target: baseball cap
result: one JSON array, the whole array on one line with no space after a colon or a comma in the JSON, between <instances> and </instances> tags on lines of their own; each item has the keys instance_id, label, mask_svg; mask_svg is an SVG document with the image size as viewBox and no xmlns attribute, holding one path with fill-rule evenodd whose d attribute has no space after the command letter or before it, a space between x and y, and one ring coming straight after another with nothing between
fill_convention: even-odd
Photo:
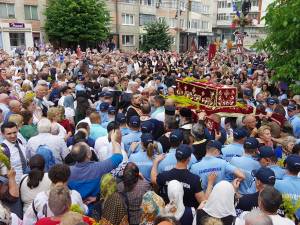
<instances>
[{"instance_id":1,"label":"baseball cap","mask_svg":"<svg viewBox=\"0 0 300 225\"><path fill-rule=\"evenodd\" d=\"M243 92L244 95L250 97L254 96L253 95L253 93L251 89L245 89Z\"/></svg>"},{"instance_id":2,"label":"baseball cap","mask_svg":"<svg viewBox=\"0 0 300 225\"><path fill-rule=\"evenodd\" d=\"M219 150L221 152L222 147L222 143L216 140L212 140L208 142L206 147L207 149L211 148L215 148Z\"/></svg>"},{"instance_id":3,"label":"baseball cap","mask_svg":"<svg viewBox=\"0 0 300 225\"><path fill-rule=\"evenodd\" d=\"M165 106L165 114L167 115L174 116L175 115L176 107L174 106Z\"/></svg>"},{"instance_id":4,"label":"baseball cap","mask_svg":"<svg viewBox=\"0 0 300 225\"><path fill-rule=\"evenodd\" d=\"M116 110L117 109L113 106L109 106L108 109L108 113L111 114L115 114Z\"/></svg>"},{"instance_id":5,"label":"baseball cap","mask_svg":"<svg viewBox=\"0 0 300 225\"><path fill-rule=\"evenodd\" d=\"M104 91L103 96L104 97L108 97L112 98L113 96L113 94L109 91Z\"/></svg>"},{"instance_id":6,"label":"baseball cap","mask_svg":"<svg viewBox=\"0 0 300 225\"><path fill-rule=\"evenodd\" d=\"M191 156L192 152L192 150L190 146L186 144L181 144L176 150L176 151L175 155L177 160L183 160L187 159Z\"/></svg>"},{"instance_id":7,"label":"baseball cap","mask_svg":"<svg viewBox=\"0 0 300 225\"><path fill-rule=\"evenodd\" d=\"M5 176L0 176L0 183L2 183L7 184L8 182L8 178L4 177Z\"/></svg>"},{"instance_id":8,"label":"baseball cap","mask_svg":"<svg viewBox=\"0 0 300 225\"><path fill-rule=\"evenodd\" d=\"M106 102L102 102L100 105L100 111L107 111L109 107L109 103Z\"/></svg>"},{"instance_id":9,"label":"baseball cap","mask_svg":"<svg viewBox=\"0 0 300 225\"><path fill-rule=\"evenodd\" d=\"M277 102L275 98L269 98L265 101L267 101L267 104L272 105L276 104Z\"/></svg>"},{"instance_id":10,"label":"baseball cap","mask_svg":"<svg viewBox=\"0 0 300 225\"><path fill-rule=\"evenodd\" d=\"M176 129L174 130L170 133L170 134L169 138L170 142L179 142L183 141L184 135L183 137L183 133L180 129Z\"/></svg>"},{"instance_id":11,"label":"baseball cap","mask_svg":"<svg viewBox=\"0 0 300 225\"><path fill-rule=\"evenodd\" d=\"M297 109L297 106L294 104L289 104L287 107L288 112L289 111L293 111Z\"/></svg>"},{"instance_id":12,"label":"baseball cap","mask_svg":"<svg viewBox=\"0 0 300 225\"><path fill-rule=\"evenodd\" d=\"M85 79L85 77L83 76L78 76L78 80L80 81L84 81Z\"/></svg>"},{"instance_id":13,"label":"baseball cap","mask_svg":"<svg viewBox=\"0 0 300 225\"><path fill-rule=\"evenodd\" d=\"M250 137L246 138L246 139L244 143L244 148L247 149L257 149L259 147L259 143L257 139L253 137Z\"/></svg>"},{"instance_id":14,"label":"baseball cap","mask_svg":"<svg viewBox=\"0 0 300 225\"><path fill-rule=\"evenodd\" d=\"M259 149L258 159L259 158L269 158L275 156L275 154L272 148L268 146L261 146Z\"/></svg>"},{"instance_id":15,"label":"baseball cap","mask_svg":"<svg viewBox=\"0 0 300 225\"><path fill-rule=\"evenodd\" d=\"M137 127L136 128L140 126L140 118L137 116L131 116L129 120L129 125L133 127Z\"/></svg>"},{"instance_id":16,"label":"baseball cap","mask_svg":"<svg viewBox=\"0 0 300 225\"><path fill-rule=\"evenodd\" d=\"M192 117L192 113L191 109L187 108L181 108L179 112L179 114L183 117L187 117L188 118Z\"/></svg>"},{"instance_id":17,"label":"baseball cap","mask_svg":"<svg viewBox=\"0 0 300 225\"><path fill-rule=\"evenodd\" d=\"M233 135L234 139L238 139L239 140L243 138L247 137L247 131L244 129L242 128L238 128L233 130Z\"/></svg>"},{"instance_id":18,"label":"baseball cap","mask_svg":"<svg viewBox=\"0 0 300 225\"><path fill-rule=\"evenodd\" d=\"M261 167L260 169L252 171L252 175L259 180L264 184L271 185L273 186L275 184L275 180L276 180L275 174L273 170L267 167Z\"/></svg>"},{"instance_id":19,"label":"baseball cap","mask_svg":"<svg viewBox=\"0 0 300 225\"><path fill-rule=\"evenodd\" d=\"M120 123L125 123L126 121L126 117L124 113L118 113L117 116L117 122Z\"/></svg>"},{"instance_id":20,"label":"baseball cap","mask_svg":"<svg viewBox=\"0 0 300 225\"><path fill-rule=\"evenodd\" d=\"M152 134L150 133L143 133L141 136L141 142L145 144L146 145L150 144L148 143L153 143L154 140Z\"/></svg>"},{"instance_id":21,"label":"baseball cap","mask_svg":"<svg viewBox=\"0 0 300 225\"><path fill-rule=\"evenodd\" d=\"M153 131L154 127L153 123L149 120L147 121L145 121L141 123L141 129L142 133L151 133Z\"/></svg>"},{"instance_id":22,"label":"baseball cap","mask_svg":"<svg viewBox=\"0 0 300 225\"><path fill-rule=\"evenodd\" d=\"M286 167L286 168L294 171L295 170L300 171L300 156L295 154L294 154L287 156L287 157L285 161Z\"/></svg>"}]
</instances>

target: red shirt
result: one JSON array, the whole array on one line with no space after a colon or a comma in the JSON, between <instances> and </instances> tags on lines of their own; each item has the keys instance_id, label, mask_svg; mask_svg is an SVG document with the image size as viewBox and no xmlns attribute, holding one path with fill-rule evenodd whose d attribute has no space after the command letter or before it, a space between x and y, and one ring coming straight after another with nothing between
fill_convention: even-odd
<instances>
[{"instance_id":1,"label":"red shirt","mask_svg":"<svg viewBox=\"0 0 300 225\"><path fill-rule=\"evenodd\" d=\"M46 218L42 218L37 221L36 225L56 225L60 224L60 221L57 220L57 221L51 219L51 217L44 217ZM91 225L95 222L94 220L86 216L83 216L83 221L88 224Z\"/></svg>"}]
</instances>

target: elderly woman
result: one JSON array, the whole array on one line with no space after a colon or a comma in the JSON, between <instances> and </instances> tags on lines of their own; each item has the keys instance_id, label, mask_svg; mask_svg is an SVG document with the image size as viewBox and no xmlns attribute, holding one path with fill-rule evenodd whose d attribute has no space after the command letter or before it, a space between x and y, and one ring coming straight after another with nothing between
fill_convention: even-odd
<instances>
[{"instance_id":1,"label":"elderly woman","mask_svg":"<svg viewBox=\"0 0 300 225\"><path fill-rule=\"evenodd\" d=\"M102 225L125 225L129 224L128 221L128 217L127 210L121 195L117 192L117 183L114 177L110 174L106 174L102 177L100 186L101 192L101 198L100 200L102 204L101 205L101 218L99 222Z\"/></svg>"},{"instance_id":2,"label":"elderly woman","mask_svg":"<svg viewBox=\"0 0 300 225\"><path fill-rule=\"evenodd\" d=\"M273 148L273 144L271 132L271 128L268 126L264 125L260 127L257 132L258 136L258 140L261 146L262 145L268 146Z\"/></svg>"},{"instance_id":3,"label":"elderly woman","mask_svg":"<svg viewBox=\"0 0 300 225\"><path fill-rule=\"evenodd\" d=\"M164 211L165 203L161 197L154 192L153 191L149 191L145 193L143 197L141 206L142 212L141 221L140 225L153 225L157 216L165 212Z\"/></svg>"}]
</instances>

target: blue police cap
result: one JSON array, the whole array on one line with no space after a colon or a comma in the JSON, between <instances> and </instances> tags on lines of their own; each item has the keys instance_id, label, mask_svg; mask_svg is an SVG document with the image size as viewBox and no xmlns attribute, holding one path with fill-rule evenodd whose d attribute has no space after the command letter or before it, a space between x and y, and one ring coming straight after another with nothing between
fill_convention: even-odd
<instances>
[{"instance_id":1,"label":"blue police cap","mask_svg":"<svg viewBox=\"0 0 300 225\"><path fill-rule=\"evenodd\" d=\"M238 128L233 130L233 135L234 139L238 139L239 140L243 138L247 137L247 131L244 129L242 128Z\"/></svg>"},{"instance_id":2,"label":"blue police cap","mask_svg":"<svg viewBox=\"0 0 300 225\"><path fill-rule=\"evenodd\" d=\"M273 170L267 167L261 167L260 169L252 171L252 175L262 182L263 184L272 185L272 187L275 183L276 179L275 174Z\"/></svg>"},{"instance_id":3,"label":"blue police cap","mask_svg":"<svg viewBox=\"0 0 300 225\"><path fill-rule=\"evenodd\" d=\"M176 151L175 155L177 160L183 160L187 159L191 156L192 152L192 150L190 146L186 144L181 144L176 150Z\"/></svg>"},{"instance_id":4,"label":"blue police cap","mask_svg":"<svg viewBox=\"0 0 300 225\"><path fill-rule=\"evenodd\" d=\"M136 128L140 126L140 118L137 116L131 116L129 120L129 125L133 127L137 127Z\"/></svg>"},{"instance_id":5,"label":"blue police cap","mask_svg":"<svg viewBox=\"0 0 300 225\"><path fill-rule=\"evenodd\" d=\"M294 154L287 156L286 161L285 159L286 167L286 168L294 171L300 171L300 156L295 154Z\"/></svg>"},{"instance_id":6,"label":"blue police cap","mask_svg":"<svg viewBox=\"0 0 300 225\"><path fill-rule=\"evenodd\" d=\"M293 111L297 110L297 106L294 104L289 104L287 107L288 112L289 111Z\"/></svg>"},{"instance_id":7,"label":"blue police cap","mask_svg":"<svg viewBox=\"0 0 300 225\"><path fill-rule=\"evenodd\" d=\"M243 92L244 95L248 97L252 97L253 95L253 91L250 89L245 89Z\"/></svg>"},{"instance_id":8,"label":"blue police cap","mask_svg":"<svg viewBox=\"0 0 300 225\"><path fill-rule=\"evenodd\" d=\"M121 124L126 122L126 117L124 113L118 113L117 116L117 122Z\"/></svg>"},{"instance_id":9,"label":"blue police cap","mask_svg":"<svg viewBox=\"0 0 300 225\"><path fill-rule=\"evenodd\" d=\"M109 106L108 111L109 114L115 114L116 110L117 109L113 106Z\"/></svg>"},{"instance_id":10,"label":"blue police cap","mask_svg":"<svg viewBox=\"0 0 300 225\"><path fill-rule=\"evenodd\" d=\"M107 111L109 107L109 103L106 102L102 102L100 105L100 111Z\"/></svg>"},{"instance_id":11,"label":"blue police cap","mask_svg":"<svg viewBox=\"0 0 300 225\"><path fill-rule=\"evenodd\" d=\"M151 133L143 133L141 136L141 142L145 144L146 146L150 143L153 143L154 141L153 137Z\"/></svg>"},{"instance_id":12,"label":"blue police cap","mask_svg":"<svg viewBox=\"0 0 300 225\"><path fill-rule=\"evenodd\" d=\"M257 139L253 137L250 137L246 138L246 139L244 143L244 148L247 149L257 149L259 147L259 143Z\"/></svg>"},{"instance_id":13,"label":"blue police cap","mask_svg":"<svg viewBox=\"0 0 300 225\"><path fill-rule=\"evenodd\" d=\"M275 154L275 153L273 149L271 148L273 147L266 146L262 146L259 148L259 152L258 157L261 158L270 158L276 155Z\"/></svg>"},{"instance_id":14,"label":"blue police cap","mask_svg":"<svg viewBox=\"0 0 300 225\"><path fill-rule=\"evenodd\" d=\"M171 143L174 142L179 142L183 141L183 137L184 138L182 130L178 129L173 130L170 134L169 139Z\"/></svg>"},{"instance_id":15,"label":"blue police cap","mask_svg":"<svg viewBox=\"0 0 300 225\"><path fill-rule=\"evenodd\" d=\"M208 149L213 148L215 148L219 150L220 152L222 148L222 143L216 140L212 140L208 142L206 146Z\"/></svg>"},{"instance_id":16,"label":"blue police cap","mask_svg":"<svg viewBox=\"0 0 300 225\"><path fill-rule=\"evenodd\" d=\"M154 130L154 126L152 122L150 120L146 120L148 121L141 122L141 129L142 133L150 133Z\"/></svg>"}]
</instances>

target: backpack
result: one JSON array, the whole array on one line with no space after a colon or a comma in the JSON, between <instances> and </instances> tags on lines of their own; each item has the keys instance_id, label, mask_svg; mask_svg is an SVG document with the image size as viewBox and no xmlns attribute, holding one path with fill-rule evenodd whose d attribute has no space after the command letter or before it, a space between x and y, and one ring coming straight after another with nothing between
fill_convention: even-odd
<instances>
[{"instance_id":1,"label":"backpack","mask_svg":"<svg viewBox=\"0 0 300 225\"><path fill-rule=\"evenodd\" d=\"M53 153L50 148L46 145L41 145L37 148L36 153L37 154L38 154L42 156L44 158L45 162L45 171L49 171L49 170L52 166L56 164L55 161L55 157L54 159Z\"/></svg>"}]
</instances>

